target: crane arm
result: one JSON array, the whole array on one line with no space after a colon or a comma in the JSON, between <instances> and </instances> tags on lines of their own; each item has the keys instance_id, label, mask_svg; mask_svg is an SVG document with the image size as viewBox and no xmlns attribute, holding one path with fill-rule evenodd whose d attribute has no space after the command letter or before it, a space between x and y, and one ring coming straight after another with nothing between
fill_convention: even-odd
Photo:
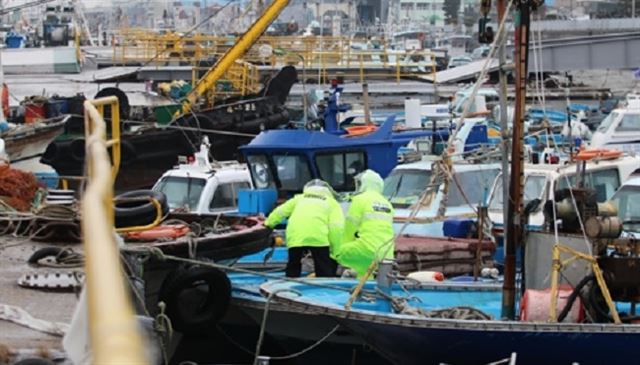
<instances>
[{"instance_id":1,"label":"crane arm","mask_svg":"<svg viewBox=\"0 0 640 365\"><path fill-rule=\"evenodd\" d=\"M204 95L208 90L215 86L215 83L226 73L236 60L242 58L261 36L272 22L278 17L281 12L288 4L290 0L274 0L264 12L256 21L238 40L206 73L197 83L190 93L186 97L182 102L182 113L184 114L189 112L200 96Z\"/></svg>"}]
</instances>

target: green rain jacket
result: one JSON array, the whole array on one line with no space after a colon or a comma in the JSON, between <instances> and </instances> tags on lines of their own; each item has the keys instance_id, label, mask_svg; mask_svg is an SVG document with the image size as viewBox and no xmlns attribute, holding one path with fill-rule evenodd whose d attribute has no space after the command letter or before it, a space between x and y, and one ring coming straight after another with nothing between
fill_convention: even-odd
<instances>
[{"instance_id":1,"label":"green rain jacket","mask_svg":"<svg viewBox=\"0 0 640 365\"><path fill-rule=\"evenodd\" d=\"M341 208L329 189L320 187L304 188L303 193L295 196L276 208L267 218L265 226L273 228L285 219L289 218L286 230L286 241L287 247L320 247L329 246L332 254L337 250L342 241L344 218Z\"/></svg>"},{"instance_id":2,"label":"green rain jacket","mask_svg":"<svg viewBox=\"0 0 640 365\"><path fill-rule=\"evenodd\" d=\"M361 177L361 186L358 193L352 197L345 224L343 243L337 252L336 259L340 264L356 271L359 277L363 276L372 262L384 258L394 258L394 237L393 222L394 210L391 204L382 194L384 182L380 176L371 170L366 170Z\"/></svg>"}]
</instances>

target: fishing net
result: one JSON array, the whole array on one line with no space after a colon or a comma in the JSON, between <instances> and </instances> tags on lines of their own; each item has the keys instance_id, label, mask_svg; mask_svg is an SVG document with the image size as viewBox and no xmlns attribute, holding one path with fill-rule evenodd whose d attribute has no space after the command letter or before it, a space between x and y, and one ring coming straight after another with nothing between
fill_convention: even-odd
<instances>
[{"instance_id":1,"label":"fishing net","mask_svg":"<svg viewBox=\"0 0 640 365\"><path fill-rule=\"evenodd\" d=\"M36 177L31 173L13 169L7 165L0 165L0 200L18 211L27 211L31 208L31 203L39 187Z\"/></svg>"}]
</instances>

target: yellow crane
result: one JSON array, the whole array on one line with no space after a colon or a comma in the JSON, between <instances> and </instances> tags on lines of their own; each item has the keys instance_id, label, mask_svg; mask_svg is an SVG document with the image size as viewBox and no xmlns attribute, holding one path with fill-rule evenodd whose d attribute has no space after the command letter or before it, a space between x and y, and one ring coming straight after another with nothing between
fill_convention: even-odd
<instances>
[{"instance_id":1,"label":"yellow crane","mask_svg":"<svg viewBox=\"0 0 640 365\"><path fill-rule=\"evenodd\" d=\"M262 35L273 21L278 17L283 9L289 4L289 0L274 0L256 21L237 41L205 74L197 83L182 102L181 110L177 112L183 114L188 113L201 96L202 96L215 85L237 60L243 57L246 53Z\"/></svg>"}]
</instances>

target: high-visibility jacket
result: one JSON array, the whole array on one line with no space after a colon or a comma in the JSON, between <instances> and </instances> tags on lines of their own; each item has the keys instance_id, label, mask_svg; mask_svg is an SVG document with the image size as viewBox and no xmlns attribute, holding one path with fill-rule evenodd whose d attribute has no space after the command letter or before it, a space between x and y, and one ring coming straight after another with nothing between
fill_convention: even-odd
<instances>
[{"instance_id":1,"label":"high-visibility jacket","mask_svg":"<svg viewBox=\"0 0 640 365\"><path fill-rule=\"evenodd\" d=\"M287 247L321 247L330 246L331 252L335 252L342 241L344 221L342 210L339 204L328 191L326 193L318 189L306 189L303 193L295 196L275 209L267 218L265 225L269 227L274 227L285 219L289 218L286 230L286 241Z\"/></svg>"},{"instance_id":2,"label":"high-visibility jacket","mask_svg":"<svg viewBox=\"0 0 640 365\"><path fill-rule=\"evenodd\" d=\"M345 224L343 243L336 254L336 260L342 265L355 270L359 277L363 275L374 260L380 260L384 258L394 258L394 237L393 222L394 210L391 204L381 193L380 183L372 185L365 182L362 191L352 197Z\"/></svg>"}]
</instances>

